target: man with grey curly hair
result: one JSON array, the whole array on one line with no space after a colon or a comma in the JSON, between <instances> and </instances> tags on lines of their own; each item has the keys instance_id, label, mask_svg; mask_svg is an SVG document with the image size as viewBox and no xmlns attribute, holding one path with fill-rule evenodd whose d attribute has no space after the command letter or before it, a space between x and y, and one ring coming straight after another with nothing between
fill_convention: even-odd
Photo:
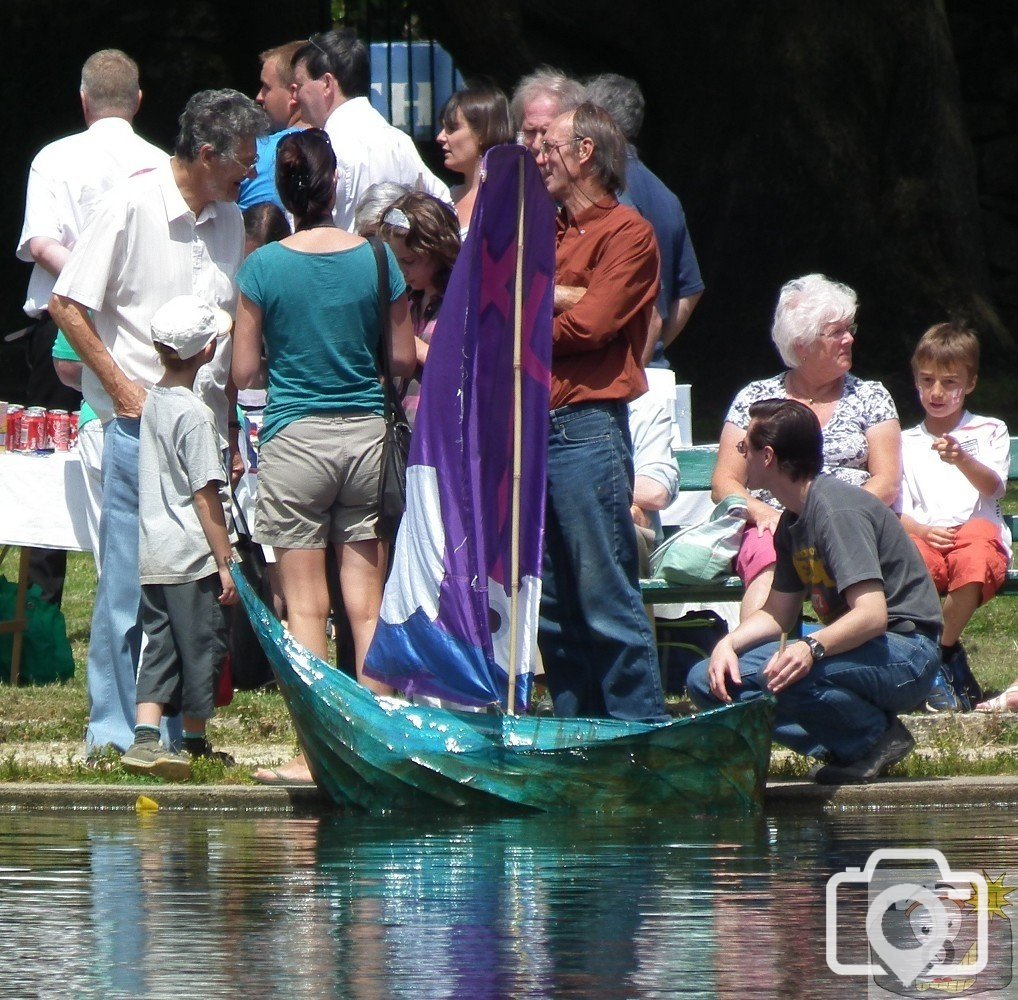
<instances>
[{"instance_id":1,"label":"man with grey curly hair","mask_svg":"<svg viewBox=\"0 0 1018 1000\"><path fill-rule=\"evenodd\" d=\"M256 138L268 130L268 119L255 102L234 90L206 90L193 95L182 114L173 158L111 191L69 256L54 289L49 311L84 363L83 389L104 425L103 500L100 533L102 572L96 594L87 668L90 714L86 743L90 753L111 745L122 753L134 743L135 679L140 651L138 533L138 442L141 411L149 388L163 376L150 334L153 314L177 295L195 295L232 313L235 305L234 279L243 257L244 226L237 200L240 183L253 172ZM194 389L215 415L222 448L230 448L231 468L238 475L237 424L228 417L237 390L227 391L231 354L230 337L222 337L212 362L201 370Z\"/></svg>"},{"instance_id":2,"label":"man with grey curly hair","mask_svg":"<svg viewBox=\"0 0 1018 1000\"><path fill-rule=\"evenodd\" d=\"M543 66L534 72L521 78L514 91L511 102L512 117L518 132L516 141L526 146L536 155L552 120L578 107L584 101L584 87L578 80L571 78L561 71L548 66Z\"/></svg>"},{"instance_id":3,"label":"man with grey curly hair","mask_svg":"<svg viewBox=\"0 0 1018 1000\"><path fill-rule=\"evenodd\" d=\"M648 367L670 367L663 352L681 333L703 293L705 287L687 227L683 208L677 196L641 161L634 145L643 125L645 104L641 89L635 80L613 73L606 73L589 78L586 84L586 99L603 108L613 117L627 140L626 190L620 197L620 202L632 205L653 225L661 257L661 291L658 301L658 313L661 319L660 329L656 336L649 339L644 360Z\"/></svg>"}]
</instances>

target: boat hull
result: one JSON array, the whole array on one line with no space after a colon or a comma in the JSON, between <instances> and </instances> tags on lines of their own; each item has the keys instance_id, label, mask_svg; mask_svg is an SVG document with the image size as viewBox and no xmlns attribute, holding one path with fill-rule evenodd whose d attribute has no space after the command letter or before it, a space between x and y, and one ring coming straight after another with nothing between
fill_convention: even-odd
<instances>
[{"instance_id":1,"label":"boat hull","mask_svg":"<svg viewBox=\"0 0 1018 1000\"><path fill-rule=\"evenodd\" d=\"M338 804L374 812L445 808L451 809L622 812L756 811L761 807L770 753L774 701L768 698L741 703L657 726L609 719L569 719L541 716L514 716L450 711L376 696L344 674L315 657L291 638L236 571L241 598L274 670L312 772L321 789Z\"/></svg>"}]
</instances>

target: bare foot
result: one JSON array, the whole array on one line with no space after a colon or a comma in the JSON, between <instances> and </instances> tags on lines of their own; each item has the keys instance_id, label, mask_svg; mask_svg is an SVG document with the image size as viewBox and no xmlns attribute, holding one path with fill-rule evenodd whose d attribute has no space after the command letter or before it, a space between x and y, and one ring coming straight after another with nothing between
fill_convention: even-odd
<instances>
[{"instance_id":1,"label":"bare foot","mask_svg":"<svg viewBox=\"0 0 1018 1000\"><path fill-rule=\"evenodd\" d=\"M299 754L294 758L276 768L259 768L251 775L255 780L267 784L281 784L290 783L303 784L313 782L313 779L303 754Z\"/></svg>"}]
</instances>

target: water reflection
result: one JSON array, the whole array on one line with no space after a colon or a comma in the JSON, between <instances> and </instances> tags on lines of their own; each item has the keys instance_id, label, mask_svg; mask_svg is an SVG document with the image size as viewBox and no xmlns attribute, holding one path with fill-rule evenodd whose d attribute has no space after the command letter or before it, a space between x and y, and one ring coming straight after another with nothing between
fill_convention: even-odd
<instances>
[{"instance_id":1,"label":"water reflection","mask_svg":"<svg viewBox=\"0 0 1018 1000\"><path fill-rule=\"evenodd\" d=\"M824 887L831 874L864 862L875 847L940 845L955 866L1016 874L1016 834L1003 811L969 811L886 814L621 822L602 817L505 819L472 824L353 819L227 818L202 814L132 816L118 814L8 815L0 817L0 997L264 997L423 998L836 997L864 995L865 984L833 977L824 963Z\"/></svg>"}]
</instances>

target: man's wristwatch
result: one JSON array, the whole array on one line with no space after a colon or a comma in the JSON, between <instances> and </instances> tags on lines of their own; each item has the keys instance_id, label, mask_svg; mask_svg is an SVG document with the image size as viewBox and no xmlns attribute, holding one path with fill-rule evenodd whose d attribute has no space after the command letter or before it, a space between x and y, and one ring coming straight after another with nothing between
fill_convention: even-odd
<instances>
[{"instance_id":1,"label":"man's wristwatch","mask_svg":"<svg viewBox=\"0 0 1018 1000\"><path fill-rule=\"evenodd\" d=\"M820 641L811 636L804 636L801 641L807 644L811 651L814 662L817 662L823 659L827 653L826 649Z\"/></svg>"}]
</instances>

